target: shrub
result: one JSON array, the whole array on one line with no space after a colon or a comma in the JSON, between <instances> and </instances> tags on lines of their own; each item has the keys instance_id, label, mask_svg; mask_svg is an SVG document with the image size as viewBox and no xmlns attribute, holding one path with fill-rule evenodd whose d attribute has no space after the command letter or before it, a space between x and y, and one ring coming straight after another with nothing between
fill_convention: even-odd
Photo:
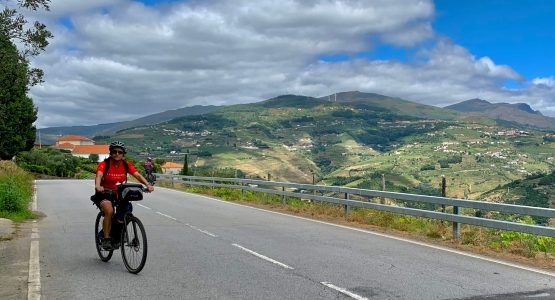
<instances>
[{"instance_id":1,"label":"shrub","mask_svg":"<svg viewBox=\"0 0 555 300\"><path fill-rule=\"evenodd\" d=\"M33 194L32 181L33 181L33 177L18 167L12 161L0 161L0 213L19 213L28 211L27 206Z\"/></svg>"},{"instance_id":2,"label":"shrub","mask_svg":"<svg viewBox=\"0 0 555 300\"><path fill-rule=\"evenodd\" d=\"M20 167L28 171L52 176L67 177L72 177L78 172L78 167L84 163L90 163L89 159L80 158L73 156L69 153L65 153L59 150L50 148L44 149L33 149L27 152L20 152L17 157L17 162Z\"/></svg>"},{"instance_id":3,"label":"shrub","mask_svg":"<svg viewBox=\"0 0 555 300\"><path fill-rule=\"evenodd\" d=\"M426 164L428 165L424 165L419 169L422 171L431 170L435 170L435 164Z\"/></svg>"}]
</instances>

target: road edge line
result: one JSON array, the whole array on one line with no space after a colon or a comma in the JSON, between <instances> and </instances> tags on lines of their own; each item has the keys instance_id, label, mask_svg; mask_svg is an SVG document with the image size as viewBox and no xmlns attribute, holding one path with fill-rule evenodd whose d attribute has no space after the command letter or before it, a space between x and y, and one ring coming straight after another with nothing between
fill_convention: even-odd
<instances>
[{"instance_id":1,"label":"road edge line","mask_svg":"<svg viewBox=\"0 0 555 300\"><path fill-rule=\"evenodd\" d=\"M40 270L39 255L39 241L31 241L30 250L29 266L28 289L27 300L39 300L41 296Z\"/></svg>"}]
</instances>

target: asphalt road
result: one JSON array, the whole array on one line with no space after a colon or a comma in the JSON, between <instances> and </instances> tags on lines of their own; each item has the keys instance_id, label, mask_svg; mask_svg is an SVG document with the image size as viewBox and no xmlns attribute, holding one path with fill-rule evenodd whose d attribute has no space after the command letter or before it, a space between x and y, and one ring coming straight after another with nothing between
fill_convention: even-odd
<instances>
[{"instance_id":1,"label":"asphalt road","mask_svg":"<svg viewBox=\"0 0 555 300\"><path fill-rule=\"evenodd\" d=\"M162 299L456 299L555 299L555 275L511 266L422 244L389 237L361 230L343 227L243 206L198 195L160 188L134 205L134 214L142 220L148 237L149 251L146 266L138 275L129 274L123 264L120 253L116 251L110 262L104 263L98 258L94 243L94 221L98 210L88 200L94 189L92 181L37 181L38 209L47 216L37 222L36 238L39 242L40 284L38 288L43 299L102 299L109 298Z\"/></svg>"}]
</instances>

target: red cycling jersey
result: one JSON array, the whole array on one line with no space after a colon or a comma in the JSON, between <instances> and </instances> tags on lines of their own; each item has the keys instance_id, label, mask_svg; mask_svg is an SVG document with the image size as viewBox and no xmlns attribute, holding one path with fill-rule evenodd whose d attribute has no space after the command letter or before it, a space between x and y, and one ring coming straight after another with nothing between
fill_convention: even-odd
<instances>
[{"instance_id":1,"label":"red cycling jersey","mask_svg":"<svg viewBox=\"0 0 555 300\"><path fill-rule=\"evenodd\" d=\"M113 159L111 159L109 168L107 173L103 177L101 185L106 189L117 190L117 183L123 183L126 181L127 177L123 164L121 161L116 165ZM97 173L100 172L104 173L106 166L106 162L102 160L99 164L97 168ZM133 174L137 171L135 167L128 161L126 161L128 168L129 173Z\"/></svg>"}]
</instances>

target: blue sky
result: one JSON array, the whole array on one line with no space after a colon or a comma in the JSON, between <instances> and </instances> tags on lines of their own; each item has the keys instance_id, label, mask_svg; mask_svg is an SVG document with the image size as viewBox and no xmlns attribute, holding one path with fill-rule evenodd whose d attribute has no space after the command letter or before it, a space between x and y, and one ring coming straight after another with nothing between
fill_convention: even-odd
<instances>
[{"instance_id":1,"label":"blue sky","mask_svg":"<svg viewBox=\"0 0 555 300\"><path fill-rule=\"evenodd\" d=\"M555 68L555 59L551 59L555 51L555 1L545 0L530 1L518 0L457 1L449 0L434 0L436 10L433 25L434 30L439 34L466 48L475 56L488 56L496 63L510 66L516 71L528 79L553 75ZM379 45L370 51L366 51L350 55L342 53L321 56L321 59L332 62L337 61L343 61L359 57L365 57L371 59L396 59L404 62L414 59L415 54L423 47L430 47L429 43L424 42L414 47L397 47L385 44ZM513 85L514 81L508 80L508 85Z\"/></svg>"},{"instance_id":2,"label":"blue sky","mask_svg":"<svg viewBox=\"0 0 555 300\"><path fill-rule=\"evenodd\" d=\"M498 64L506 64L527 78L552 76L555 70L555 61L552 57L555 52L555 1L547 0L536 0L532 1L520 0L455 1L445 0L435 1L436 9L436 16L433 25L437 32L450 38L456 43L466 48L476 56L488 56Z\"/></svg>"},{"instance_id":3,"label":"blue sky","mask_svg":"<svg viewBox=\"0 0 555 300\"><path fill-rule=\"evenodd\" d=\"M95 124L129 120L153 113L195 105L225 105L254 102L285 94L295 94L318 97L345 91L371 92L441 107L477 97L492 102L525 103L547 115L555 117L555 61L549 55L555 51L555 35L551 18L555 13L555 1L433 0L189 0L52 0L51 11L40 15L55 36L46 52L33 62L45 71L45 84L32 88L31 95L39 109L38 127ZM125 114L111 115L115 103L126 106Z\"/></svg>"}]
</instances>

